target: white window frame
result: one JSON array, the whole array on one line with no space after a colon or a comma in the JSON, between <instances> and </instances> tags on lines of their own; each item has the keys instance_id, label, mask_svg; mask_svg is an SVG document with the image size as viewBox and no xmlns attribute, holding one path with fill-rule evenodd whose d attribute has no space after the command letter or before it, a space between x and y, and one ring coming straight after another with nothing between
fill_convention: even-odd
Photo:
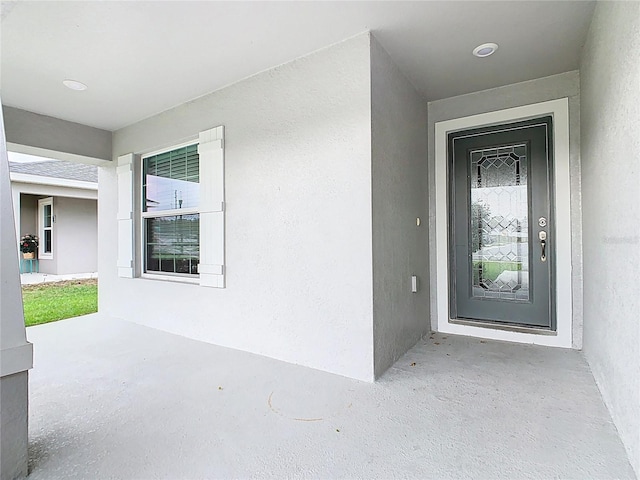
<instances>
[{"instance_id":1,"label":"white window frame","mask_svg":"<svg viewBox=\"0 0 640 480\"><path fill-rule=\"evenodd\" d=\"M55 221L53 197L47 197L38 200L38 235L39 239L38 254L38 259L43 259L50 260L54 258L54 225ZM45 227L44 222L44 207L48 205L51 209L51 224L49 227ZM49 230L51 233L51 252L45 252L45 230Z\"/></svg>"},{"instance_id":2,"label":"white window frame","mask_svg":"<svg viewBox=\"0 0 640 480\"><path fill-rule=\"evenodd\" d=\"M140 205L139 209L140 219L140 248L141 256L140 261L141 277L159 280L163 280L197 284L200 283L199 264L197 274L164 272L146 271L146 235L145 220L149 218L156 218L169 216L201 214L202 196L197 207L165 210L158 212L144 212L144 206L146 202L144 188L144 162L147 158L174 150L189 146L199 145L198 139L193 139L188 141L165 148L147 153L140 157L139 179ZM200 234L199 239L199 258L201 255L202 238ZM199 157L199 171L201 180L201 160ZM199 185L203 184L200 179Z\"/></svg>"}]
</instances>

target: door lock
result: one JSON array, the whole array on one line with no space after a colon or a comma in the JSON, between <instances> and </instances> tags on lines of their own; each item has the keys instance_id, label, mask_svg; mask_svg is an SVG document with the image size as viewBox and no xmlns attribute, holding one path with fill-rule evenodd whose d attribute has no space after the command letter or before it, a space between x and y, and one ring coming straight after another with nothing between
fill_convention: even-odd
<instances>
[{"instance_id":1,"label":"door lock","mask_svg":"<svg viewBox=\"0 0 640 480\"><path fill-rule=\"evenodd\" d=\"M540 241L541 249L541 255L540 260L543 262L547 261L546 260L546 245L547 235L546 231L540 231L538 236Z\"/></svg>"},{"instance_id":2,"label":"door lock","mask_svg":"<svg viewBox=\"0 0 640 480\"><path fill-rule=\"evenodd\" d=\"M539 227L544 228L547 224L547 219L544 217L540 217L538 221Z\"/></svg>"}]
</instances>

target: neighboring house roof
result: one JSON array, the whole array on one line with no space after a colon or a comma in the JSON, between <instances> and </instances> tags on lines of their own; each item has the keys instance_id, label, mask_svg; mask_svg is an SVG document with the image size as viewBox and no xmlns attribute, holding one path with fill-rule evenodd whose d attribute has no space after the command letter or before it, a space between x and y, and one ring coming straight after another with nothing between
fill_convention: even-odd
<instances>
[{"instance_id":1,"label":"neighboring house roof","mask_svg":"<svg viewBox=\"0 0 640 480\"><path fill-rule=\"evenodd\" d=\"M97 166L64 161L52 160L50 161L20 163L16 162L9 162L10 172L23 174L57 178L96 183L98 182Z\"/></svg>"}]
</instances>

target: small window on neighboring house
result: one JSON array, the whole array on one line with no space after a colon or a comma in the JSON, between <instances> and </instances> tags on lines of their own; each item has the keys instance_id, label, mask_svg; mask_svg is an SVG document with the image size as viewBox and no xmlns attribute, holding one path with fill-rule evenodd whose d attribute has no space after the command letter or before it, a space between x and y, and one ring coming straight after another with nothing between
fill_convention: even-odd
<instances>
[{"instance_id":1,"label":"small window on neighboring house","mask_svg":"<svg viewBox=\"0 0 640 480\"><path fill-rule=\"evenodd\" d=\"M53 259L53 226L54 222L53 205L53 198L51 197L38 200L38 217L39 235L40 239L38 256L42 259Z\"/></svg>"},{"instance_id":2,"label":"small window on neighboring house","mask_svg":"<svg viewBox=\"0 0 640 480\"><path fill-rule=\"evenodd\" d=\"M200 253L200 185L198 144L196 143L142 157L142 205L144 273L188 276L197 275Z\"/></svg>"}]
</instances>

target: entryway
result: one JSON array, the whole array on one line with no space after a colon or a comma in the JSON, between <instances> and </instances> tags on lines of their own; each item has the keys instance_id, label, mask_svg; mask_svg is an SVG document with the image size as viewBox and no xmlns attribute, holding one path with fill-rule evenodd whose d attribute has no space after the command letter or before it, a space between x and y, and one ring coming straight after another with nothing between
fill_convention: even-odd
<instances>
[{"instance_id":1,"label":"entryway","mask_svg":"<svg viewBox=\"0 0 640 480\"><path fill-rule=\"evenodd\" d=\"M432 306L433 324L439 332L568 348L572 348L571 228L570 205L568 98L545 102L435 123L435 229L431 230L435 238L436 258L434 266L436 299Z\"/></svg>"}]
</instances>

